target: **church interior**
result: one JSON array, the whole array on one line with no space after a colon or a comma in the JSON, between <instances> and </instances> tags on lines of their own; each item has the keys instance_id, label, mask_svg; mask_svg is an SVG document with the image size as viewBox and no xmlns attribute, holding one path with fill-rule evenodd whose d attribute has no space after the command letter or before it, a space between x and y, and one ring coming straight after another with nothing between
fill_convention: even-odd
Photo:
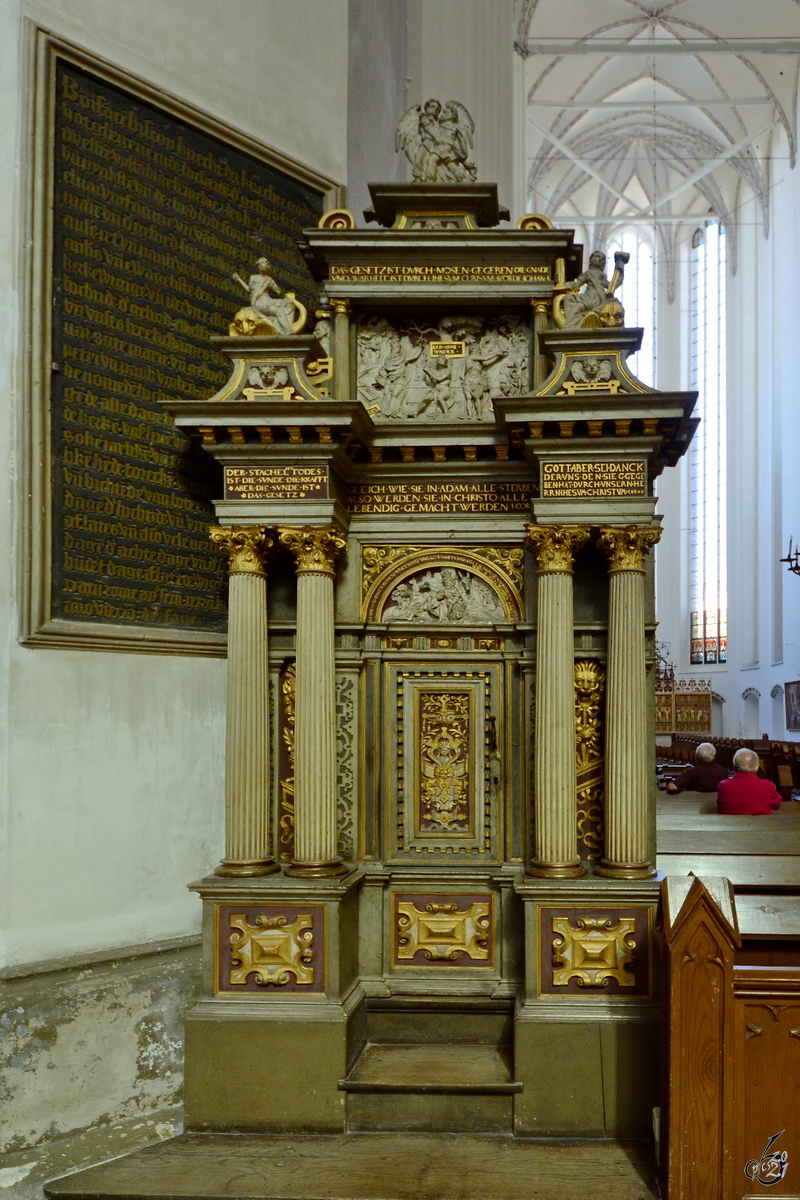
<instances>
[{"instance_id":1,"label":"church interior","mask_svg":"<svg viewBox=\"0 0 800 1200\"><path fill-rule=\"evenodd\" d=\"M800 1195L800 502L791 464L800 460L792 327L800 315L798 123L800 8L789 0L297 0L6 0L0 9L3 414L0 749L3 862L0 890L0 1194L15 1199L529 1200L727 1200ZM725 806L707 770L770 797L766 808Z\"/></svg>"}]
</instances>

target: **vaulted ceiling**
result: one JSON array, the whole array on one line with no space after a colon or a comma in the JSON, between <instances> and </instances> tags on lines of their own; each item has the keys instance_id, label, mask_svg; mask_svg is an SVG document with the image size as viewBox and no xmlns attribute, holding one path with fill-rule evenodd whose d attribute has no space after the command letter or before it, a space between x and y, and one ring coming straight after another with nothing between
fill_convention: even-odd
<instances>
[{"instance_id":1,"label":"vaulted ceiling","mask_svg":"<svg viewBox=\"0 0 800 1200\"><path fill-rule=\"evenodd\" d=\"M769 188L775 185L774 155L783 155L794 168L797 147L796 116L800 38L800 0L518 0L517 51L526 58L528 177L529 208L546 213L556 224L578 224L591 245L602 245L619 225L644 225L655 232L668 267L669 293L673 293L676 244L711 216L721 219L728 233L729 255L735 270L738 227L756 221L769 232Z\"/></svg>"}]
</instances>

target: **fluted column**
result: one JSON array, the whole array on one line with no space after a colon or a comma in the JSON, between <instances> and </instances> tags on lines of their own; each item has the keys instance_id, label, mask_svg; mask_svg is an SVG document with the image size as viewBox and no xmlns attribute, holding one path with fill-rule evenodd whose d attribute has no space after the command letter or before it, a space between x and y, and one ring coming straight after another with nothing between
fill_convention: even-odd
<instances>
[{"instance_id":1,"label":"fluted column","mask_svg":"<svg viewBox=\"0 0 800 1200\"><path fill-rule=\"evenodd\" d=\"M296 690L295 695L295 848L293 863L285 869L287 874L301 876L337 875L346 872L337 851L335 657L334 632L334 582L336 557L347 549L346 539L336 527L279 528L279 542L295 555L297 576Z\"/></svg>"},{"instance_id":2,"label":"fluted column","mask_svg":"<svg viewBox=\"0 0 800 1200\"><path fill-rule=\"evenodd\" d=\"M334 398L338 400L351 398L350 367L350 302L346 299L337 299L331 299L331 305L334 310L334 335L333 358L334 382Z\"/></svg>"},{"instance_id":3,"label":"fluted column","mask_svg":"<svg viewBox=\"0 0 800 1200\"><path fill-rule=\"evenodd\" d=\"M533 374L532 385L534 390L538 389L544 382L548 374L548 368L546 356L541 351L539 341L539 334L548 328L551 302L536 298L532 303L534 313L533 344Z\"/></svg>"},{"instance_id":4,"label":"fluted column","mask_svg":"<svg viewBox=\"0 0 800 1200\"><path fill-rule=\"evenodd\" d=\"M266 556L273 542L263 526L212 528L209 535L214 543L229 552L229 579L225 783L226 810L225 831L225 857L214 873L225 876L261 876L280 870L270 852L269 810L270 806L269 702Z\"/></svg>"},{"instance_id":5,"label":"fluted column","mask_svg":"<svg viewBox=\"0 0 800 1200\"><path fill-rule=\"evenodd\" d=\"M527 529L527 546L537 557L538 571L534 796L534 857L526 872L531 875L552 878L578 878L586 873L577 853L577 795L575 727L573 628L573 554L588 540L589 530L576 526L529 525Z\"/></svg>"},{"instance_id":6,"label":"fluted column","mask_svg":"<svg viewBox=\"0 0 800 1200\"><path fill-rule=\"evenodd\" d=\"M645 878L655 873L647 857L648 759L645 642L645 556L661 537L659 528L629 526L602 528L598 543L609 561L609 629L606 710L605 854L595 873L614 878Z\"/></svg>"}]
</instances>

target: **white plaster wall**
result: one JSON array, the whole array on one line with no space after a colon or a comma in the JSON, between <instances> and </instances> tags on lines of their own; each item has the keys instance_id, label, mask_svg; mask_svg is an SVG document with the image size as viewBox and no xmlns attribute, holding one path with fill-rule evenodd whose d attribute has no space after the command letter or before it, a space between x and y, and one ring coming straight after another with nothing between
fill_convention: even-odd
<instances>
[{"instance_id":1,"label":"white plaster wall","mask_svg":"<svg viewBox=\"0 0 800 1200\"><path fill-rule=\"evenodd\" d=\"M193 933L199 929L199 904L185 885L213 867L222 851L225 662L202 658L30 649L18 645L18 444L23 231L17 222L27 178L29 148L22 137L24 93L31 85L23 64L22 20L29 19L161 87L339 182L346 174L347 0L304 0L300 5L268 0L4 0L0 7L0 310L0 459L13 470L0 472L0 798L0 830L5 850L0 896L4 940L0 965L27 963Z\"/></svg>"},{"instance_id":2,"label":"white plaster wall","mask_svg":"<svg viewBox=\"0 0 800 1200\"><path fill-rule=\"evenodd\" d=\"M340 183L345 183L347 166L347 98L348 0L181 0L24 0L23 13L37 23L197 106Z\"/></svg>"}]
</instances>

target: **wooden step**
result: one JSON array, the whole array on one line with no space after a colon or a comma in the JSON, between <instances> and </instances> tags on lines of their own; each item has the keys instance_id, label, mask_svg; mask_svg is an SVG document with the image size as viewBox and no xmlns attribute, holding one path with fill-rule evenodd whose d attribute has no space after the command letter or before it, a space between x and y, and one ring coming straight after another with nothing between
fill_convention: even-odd
<instances>
[{"instance_id":1,"label":"wooden step","mask_svg":"<svg viewBox=\"0 0 800 1200\"><path fill-rule=\"evenodd\" d=\"M497 1137L413 1134L308 1136L192 1135L183 1136L47 1184L44 1193L53 1200L251 1200L417 1200L421 1197L439 1197L454 1200L570 1200L611 1197L615 1200L644 1200L655 1196L655 1166L650 1146L603 1141L564 1144Z\"/></svg>"},{"instance_id":2,"label":"wooden step","mask_svg":"<svg viewBox=\"0 0 800 1200\"><path fill-rule=\"evenodd\" d=\"M524 1085L513 1080L510 1051L493 1046L420 1044L411 1046L369 1045L346 1079L340 1080L339 1087L347 1093L347 1121L349 1130L360 1132L441 1132L509 1134L513 1131L513 1094L521 1091Z\"/></svg>"},{"instance_id":3,"label":"wooden step","mask_svg":"<svg viewBox=\"0 0 800 1200\"><path fill-rule=\"evenodd\" d=\"M510 1051L493 1046L447 1045L424 1044L411 1046L373 1045L367 1047L347 1078L339 1082L339 1089L350 1092L382 1092L428 1094L441 1093L464 1094L510 1094L523 1091L523 1083L513 1081Z\"/></svg>"}]
</instances>

